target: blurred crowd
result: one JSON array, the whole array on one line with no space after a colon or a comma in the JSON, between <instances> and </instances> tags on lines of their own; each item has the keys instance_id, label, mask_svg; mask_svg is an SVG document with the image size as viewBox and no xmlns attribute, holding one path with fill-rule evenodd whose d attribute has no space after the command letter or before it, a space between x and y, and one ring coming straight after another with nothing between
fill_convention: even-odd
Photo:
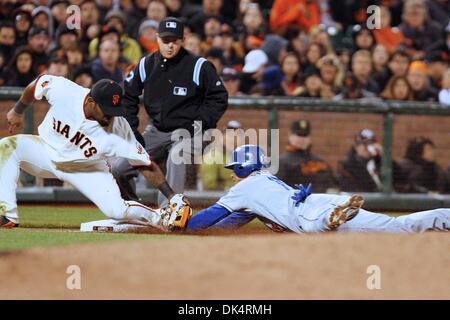
<instances>
[{"instance_id":1,"label":"blurred crowd","mask_svg":"<svg viewBox=\"0 0 450 320\"><path fill-rule=\"evenodd\" d=\"M355 133L353 141L348 141L349 148L346 154L339 160L335 171L326 160L314 151L314 140L312 136L312 127L310 121L303 118L292 122L288 135L288 141L285 151L280 153L277 177L292 187L299 183L312 183L314 192L323 193L335 193L340 191L357 192L385 192L385 177L382 172L382 157L384 152L383 147L373 131L367 128L361 130ZM410 139L407 144L403 157L392 162L392 183L393 191L403 193L450 194L450 162L447 168L443 168L436 162L435 143L427 137L417 136ZM220 162L214 162L213 159L225 157L228 162L234 145L246 144L245 129L238 120L230 120L224 130L223 147L214 148L205 156L205 160L200 167L198 178L201 188L207 190L223 190L232 186L233 182L229 173Z\"/></svg>"},{"instance_id":2,"label":"blurred crowd","mask_svg":"<svg viewBox=\"0 0 450 320\"><path fill-rule=\"evenodd\" d=\"M381 99L423 101L436 101L450 106L450 71L449 67L450 27L450 2L446 0L351 0L341 1L319 0L117 0L0 0L0 86L24 86L40 73L44 72L67 77L88 88L100 78L109 78L122 83L134 64L143 56L158 50L156 38L158 23L168 15L184 19L187 49L212 61L222 77L231 96L242 95L270 95L312 97L331 99ZM376 4L380 19L375 19L366 8ZM69 9L74 4L80 10ZM80 28L71 29L74 24Z\"/></svg>"},{"instance_id":3,"label":"blurred crowd","mask_svg":"<svg viewBox=\"0 0 450 320\"><path fill-rule=\"evenodd\" d=\"M338 100L343 99L379 99L409 101L435 101L450 107L450 1L446 0L231 0L0 0L0 86L14 86L23 87L43 72L66 77L85 87L91 87L98 79L109 78L121 83L141 57L157 51L157 30L159 22L169 16L179 17L185 24L185 48L197 55L203 56L212 62L220 75L230 96L255 95L266 95L309 97ZM293 122L286 153L282 155L279 176L291 184L311 180L319 193L335 189L354 191L381 191L383 187L381 168L382 149L371 130L366 129L356 134L353 145L334 173L327 163L311 151L310 124L306 119ZM394 190L404 192L450 192L450 170L440 168L434 160L434 142L424 137L415 137L408 144L404 159L393 163ZM199 172L200 179L193 182L202 185L206 189L222 189L230 186L227 173L219 166L203 166ZM228 124L229 130L242 127L237 120ZM372 12L379 12L379 19L373 19ZM372 5L377 6L375 11L366 10ZM206 156L216 157L214 153Z\"/></svg>"}]
</instances>

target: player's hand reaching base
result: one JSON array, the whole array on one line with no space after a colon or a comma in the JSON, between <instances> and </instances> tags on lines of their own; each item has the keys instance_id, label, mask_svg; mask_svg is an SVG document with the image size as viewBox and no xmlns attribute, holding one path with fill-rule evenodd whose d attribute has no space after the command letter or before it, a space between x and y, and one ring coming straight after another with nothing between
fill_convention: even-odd
<instances>
[{"instance_id":1,"label":"player's hand reaching base","mask_svg":"<svg viewBox=\"0 0 450 320\"><path fill-rule=\"evenodd\" d=\"M183 194L176 194L170 198L168 205L163 209L165 212L165 216L163 213L163 226L167 228L169 231L180 230L184 230L192 214L192 209L188 200Z\"/></svg>"}]
</instances>

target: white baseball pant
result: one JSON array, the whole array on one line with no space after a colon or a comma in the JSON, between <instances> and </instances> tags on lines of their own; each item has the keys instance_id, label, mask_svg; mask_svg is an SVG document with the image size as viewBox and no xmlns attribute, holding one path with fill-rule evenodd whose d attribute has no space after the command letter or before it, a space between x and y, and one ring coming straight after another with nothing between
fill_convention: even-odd
<instances>
[{"instance_id":1,"label":"white baseball pant","mask_svg":"<svg viewBox=\"0 0 450 320\"><path fill-rule=\"evenodd\" d=\"M158 227L161 218L157 211L134 201L126 201L122 199L118 185L110 172L106 160L93 161L83 165L72 164L70 170L64 169L59 169L57 164L52 161L46 151L45 143L41 137L34 135L25 135L21 134L0 139L0 214L18 221L18 215L16 193L18 177L21 169L37 177L46 178L56 178L67 182L76 188L89 199L107 216L115 220L127 221L131 220L138 223Z\"/></svg>"},{"instance_id":2,"label":"white baseball pant","mask_svg":"<svg viewBox=\"0 0 450 320\"><path fill-rule=\"evenodd\" d=\"M429 210L396 217L392 217L388 215L368 211L360 208L357 215L337 228L337 232L388 232L392 233L415 232L422 232L430 230L442 231L446 231L450 230L450 209L444 208ZM307 198L303 206L299 207L297 213L299 217L302 227L305 232L319 232L328 230L327 223L328 218L335 206L345 203L351 197L346 195L313 194Z\"/></svg>"}]
</instances>

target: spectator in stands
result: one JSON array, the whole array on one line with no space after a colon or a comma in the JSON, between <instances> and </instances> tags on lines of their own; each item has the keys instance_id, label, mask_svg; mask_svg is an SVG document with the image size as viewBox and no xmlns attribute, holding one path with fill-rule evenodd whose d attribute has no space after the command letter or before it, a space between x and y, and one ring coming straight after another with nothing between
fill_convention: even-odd
<instances>
[{"instance_id":1,"label":"spectator in stands","mask_svg":"<svg viewBox=\"0 0 450 320\"><path fill-rule=\"evenodd\" d=\"M330 89L328 86L324 86L321 77L320 70L315 67L310 67L302 74L303 80L304 85L295 90L293 93L294 96L310 98L327 98L329 99L334 97L334 93Z\"/></svg>"},{"instance_id":2,"label":"spectator in stands","mask_svg":"<svg viewBox=\"0 0 450 320\"><path fill-rule=\"evenodd\" d=\"M320 70L320 74L323 86L326 88L326 91L335 94L337 94L341 92L343 82L344 78L344 74L342 66L338 57L333 54L328 54L320 59L317 64L317 66Z\"/></svg>"},{"instance_id":3,"label":"spectator in stands","mask_svg":"<svg viewBox=\"0 0 450 320\"><path fill-rule=\"evenodd\" d=\"M86 62L84 58L84 54L82 49L77 45L73 45L68 48L65 51L67 58L68 63L69 61L69 68L71 71L76 69L79 66Z\"/></svg>"},{"instance_id":4,"label":"spectator in stands","mask_svg":"<svg viewBox=\"0 0 450 320\"><path fill-rule=\"evenodd\" d=\"M321 44L317 42L313 42L308 45L308 46L301 65L301 70L305 70L309 67L316 66L316 65L320 59L321 58L326 55L326 48Z\"/></svg>"},{"instance_id":5,"label":"spectator in stands","mask_svg":"<svg viewBox=\"0 0 450 320\"><path fill-rule=\"evenodd\" d=\"M186 16L186 11L184 10L186 6L185 1L179 0L164 0L164 3L167 9L167 16L175 17L179 18L185 16Z\"/></svg>"},{"instance_id":6,"label":"spectator in stands","mask_svg":"<svg viewBox=\"0 0 450 320\"><path fill-rule=\"evenodd\" d=\"M123 83L123 77L122 72L119 67L120 49L119 45L116 41L110 40L105 40L100 43L99 50L99 56L92 63L92 67L91 71L93 75L94 84L101 79L110 79L119 83Z\"/></svg>"},{"instance_id":7,"label":"spectator in stands","mask_svg":"<svg viewBox=\"0 0 450 320\"><path fill-rule=\"evenodd\" d=\"M215 47L211 47L205 55L205 58L213 64L218 74L221 74L226 64L226 62L222 49Z\"/></svg>"},{"instance_id":8,"label":"spectator in stands","mask_svg":"<svg viewBox=\"0 0 450 320\"><path fill-rule=\"evenodd\" d=\"M138 62L142 55L142 52L139 44L136 40L131 38L125 33L125 15L120 11L116 10L112 10L108 12L105 18L105 26L103 32L104 34L106 29L111 28L116 29L119 35L120 44L122 52L123 57L124 57L134 64ZM91 40L89 47L89 54L92 59L97 53L97 47L99 43L98 38Z\"/></svg>"},{"instance_id":9,"label":"spectator in stands","mask_svg":"<svg viewBox=\"0 0 450 320\"><path fill-rule=\"evenodd\" d=\"M223 132L220 141L215 141L208 151L204 156L202 164L200 167L200 174L202 185L205 190L225 190L231 188L234 184L234 183L228 170L224 168L224 163L228 163L231 158L231 153L235 148L244 143L242 134L243 132L241 123L236 120L230 120L227 124L226 128Z\"/></svg>"},{"instance_id":10,"label":"spectator in stands","mask_svg":"<svg viewBox=\"0 0 450 320\"><path fill-rule=\"evenodd\" d=\"M100 14L101 20L102 21L99 22L104 23L103 19L109 11L113 9L113 0L96 0L96 4ZM128 0L124 1L122 0L121 3L121 11L125 11L127 4Z\"/></svg>"},{"instance_id":11,"label":"spectator in stands","mask_svg":"<svg viewBox=\"0 0 450 320\"><path fill-rule=\"evenodd\" d=\"M450 21L450 2L447 0L427 0L426 3L428 10L428 15L431 20L435 21L441 25L442 27L446 27L447 25Z\"/></svg>"},{"instance_id":12,"label":"spectator in stands","mask_svg":"<svg viewBox=\"0 0 450 320\"><path fill-rule=\"evenodd\" d=\"M450 68L448 68L445 72L443 77L442 84L442 88L439 93L439 102L444 105L450 107Z\"/></svg>"},{"instance_id":13,"label":"spectator in stands","mask_svg":"<svg viewBox=\"0 0 450 320\"><path fill-rule=\"evenodd\" d=\"M158 23L167 17L167 8L162 0L151 0L147 8L147 17L148 19L157 21Z\"/></svg>"},{"instance_id":14,"label":"spectator in stands","mask_svg":"<svg viewBox=\"0 0 450 320\"><path fill-rule=\"evenodd\" d=\"M234 68L230 67L225 67L220 75L224 85L227 91L229 96L239 96L244 95L239 91L240 85L240 78L238 73Z\"/></svg>"},{"instance_id":15,"label":"spectator in stands","mask_svg":"<svg viewBox=\"0 0 450 320\"><path fill-rule=\"evenodd\" d=\"M421 137L416 137L409 141L405 154L404 160L399 163L406 178L406 186L403 191L408 192L431 193L437 192L441 193L445 191L448 185L447 177L445 171L439 166L435 160L435 145L429 138Z\"/></svg>"},{"instance_id":16,"label":"spectator in stands","mask_svg":"<svg viewBox=\"0 0 450 320\"><path fill-rule=\"evenodd\" d=\"M67 17L68 19L67 9L70 4L71 3L67 0L50 0L48 5L51 11L55 25L55 29L56 28L62 25L66 24Z\"/></svg>"},{"instance_id":17,"label":"spectator in stands","mask_svg":"<svg viewBox=\"0 0 450 320\"><path fill-rule=\"evenodd\" d=\"M139 27L143 20L145 20L147 16L147 8L150 0L137 0L133 1L133 5L130 10L126 11L126 20L127 22L125 27L125 31L129 36L134 38L138 38Z\"/></svg>"},{"instance_id":18,"label":"spectator in stands","mask_svg":"<svg viewBox=\"0 0 450 320\"><path fill-rule=\"evenodd\" d=\"M67 58L63 50L58 50L50 57L48 69L47 69L46 73L51 75L64 77L67 78L69 77L69 66Z\"/></svg>"},{"instance_id":19,"label":"spectator in stands","mask_svg":"<svg viewBox=\"0 0 450 320\"><path fill-rule=\"evenodd\" d=\"M334 97L334 100L353 99L367 99L371 100L375 98L375 94L369 91L365 90L363 84L359 81L357 77L350 72L347 72L343 84L342 92Z\"/></svg>"},{"instance_id":20,"label":"spectator in stands","mask_svg":"<svg viewBox=\"0 0 450 320\"><path fill-rule=\"evenodd\" d=\"M202 42L202 51L207 52L213 45L214 38L219 35L220 35L221 29L221 19L218 17L213 16L215 17L208 17L206 20L204 27L203 36L204 40Z\"/></svg>"},{"instance_id":21,"label":"spectator in stands","mask_svg":"<svg viewBox=\"0 0 450 320\"><path fill-rule=\"evenodd\" d=\"M300 77L300 62L299 58L296 53L290 52L286 54L281 63L281 70L284 76L283 86L286 90L285 94L288 96L292 96L295 90L301 86Z\"/></svg>"},{"instance_id":22,"label":"spectator in stands","mask_svg":"<svg viewBox=\"0 0 450 320\"><path fill-rule=\"evenodd\" d=\"M213 43L213 47L221 48L223 51L223 55L225 59L225 65L231 65L242 70L244 59L243 60L244 55L244 51L240 43L236 41L234 41L234 37L230 26L226 24L222 24L220 33L214 37Z\"/></svg>"},{"instance_id":23,"label":"spectator in stands","mask_svg":"<svg viewBox=\"0 0 450 320\"><path fill-rule=\"evenodd\" d=\"M9 64L9 65L1 76L5 86L21 87L25 87L34 80L37 75L36 74L33 69L33 58L31 50L25 46L17 48Z\"/></svg>"},{"instance_id":24,"label":"spectator in stands","mask_svg":"<svg viewBox=\"0 0 450 320\"><path fill-rule=\"evenodd\" d=\"M335 52L331 39L326 27L323 25L317 25L313 27L312 27L309 33L309 39L311 43L315 42L320 44L324 47L326 54L334 54Z\"/></svg>"},{"instance_id":25,"label":"spectator in stands","mask_svg":"<svg viewBox=\"0 0 450 320\"><path fill-rule=\"evenodd\" d=\"M408 81L413 91L413 97L415 101L436 101L438 93L435 89L430 87L430 82L428 76L428 70L427 66L424 62L420 61L415 61L410 64L407 76Z\"/></svg>"},{"instance_id":26,"label":"spectator in stands","mask_svg":"<svg viewBox=\"0 0 450 320\"><path fill-rule=\"evenodd\" d=\"M279 66L277 65L271 65L264 69L260 85L261 90L257 92L265 96L285 96L287 91L283 82L284 76Z\"/></svg>"},{"instance_id":27,"label":"spectator in stands","mask_svg":"<svg viewBox=\"0 0 450 320\"><path fill-rule=\"evenodd\" d=\"M204 37L204 26L209 18L213 17L217 17L221 22L223 19L223 15L222 17L221 11L223 4L223 0L202 0L202 10L193 16L190 21L190 25L192 26L194 32Z\"/></svg>"},{"instance_id":28,"label":"spectator in stands","mask_svg":"<svg viewBox=\"0 0 450 320\"><path fill-rule=\"evenodd\" d=\"M158 50L157 36L158 24L157 20L144 20L139 27L139 36L138 40L141 47L143 49L144 55L155 52Z\"/></svg>"},{"instance_id":29,"label":"spectator in stands","mask_svg":"<svg viewBox=\"0 0 450 320\"><path fill-rule=\"evenodd\" d=\"M76 69L74 70L73 77L73 81L81 86L82 86L86 88L91 88L94 82L93 81L93 77L90 66L86 65L81 65Z\"/></svg>"},{"instance_id":30,"label":"spectator in stands","mask_svg":"<svg viewBox=\"0 0 450 320\"><path fill-rule=\"evenodd\" d=\"M98 53L98 47L100 43L106 40L112 40L116 42L120 45L120 34L118 30L114 27L108 25L104 25L101 29L99 34L97 38L96 38L92 40L96 42L95 43L91 41L90 45L89 46L89 56L90 60L96 57ZM97 48L93 49L93 44L97 44Z\"/></svg>"},{"instance_id":31,"label":"spectator in stands","mask_svg":"<svg viewBox=\"0 0 450 320\"><path fill-rule=\"evenodd\" d=\"M393 76L389 81L386 87L380 96L385 99L390 100L397 100L408 101L413 100L413 94L412 89L406 78L401 76Z\"/></svg>"},{"instance_id":32,"label":"spectator in stands","mask_svg":"<svg viewBox=\"0 0 450 320\"><path fill-rule=\"evenodd\" d=\"M384 6L380 6L380 16L381 28L376 28L373 30L373 34L376 40L377 44L382 45L386 48L389 53L391 53L403 42L405 38L403 34L398 27L391 27L391 13L388 7Z\"/></svg>"},{"instance_id":33,"label":"spectator in stands","mask_svg":"<svg viewBox=\"0 0 450 320\"><path fill-rule=\"evenodd\" d=\"M296 184L312 183L315 192L323 193L331 189L336 189L337 185L331 167L322 158L312 153L311 126L309 120L301 119L292 123L290 130L286 152L281 155L279 161L279 170L276 176L292 187Z\"/></svg>"},{"instance_id":34,"label":"spectator in stands","mask_svg":"<svg viewBox=\"0 0 450 320\"><path fill-rule=\"evenodd\" d=\"M363 129L355 138L354 143L347 155L345 159L339 162L338 167L337 175L340 187L341 190L355 192L374 192L382 190L382 184L380 174L382 150L382 146L378 142L372 130L368 129Z\"/></svg>"},{"instance_id":35,"label":"spectator in stands","mask_svg":"<svg viewBox=\"0 0 450 320\"><path fill-rule=\"evenodd\" d=\"M263 71L269 62L268 58L265 52L259 49L250 51L245 58L245 62L241 79L241 84L240 91L246 94L251 94L256 86L261 80Z\"/></svg>"},{"instance_id":36,"label":"spectator in stands","mask_svg":"<svg viewBox=\"0 0 450 320\"><path fill-rule=\"evenodd\" d=\"M424 0L407 0L404 5L402 19L403 21L399 28L407 39L407 52L413 60L418 59L424 59L426 51L431 51L435 50L441 46L443 40L442 37L442 27L436 22L427 18L428 14Z\"/></svg>"},{"instance_id":37,"label":"spectator in stands","mask_svg":"<svg viewBox=\"0 0 450 320\"><path fill-rule=\"evenodd\" d=\"M12 0L8 0L10 1L2 1L0 7L0 21L6 21L11 20L13 11L14 11L16 5L16 1Z\"/></svg>"},{"instance_id":38,"label":"spectator in stands","mask_svg":"<svg viewBox=\"0 0 450 320\"><path fill-rule=\"evenodd\" d=\"M270 34L265 37L264 43L261 48L266 54L269 60L269 65L279 65L282 59L286 55L287 49L288 41L280 36L274 34Z\"/></svg>"},{"instance_id":39,"label":"spectator in stands","mask_svg":"<svg viewBox=\"0 0 450 320\"><path fill-rule=\"evenodd\" d=\"M50 37L53 37L55 29L54 25L53 18L51 11L48 7L43 6L39 6L33 10L31 14L32 16L32 27L45 29L48 30Z\"/></svg>"},{"instance_id":40,"label":"spectator in stands","mask_svg":"<svg viewBox=\"0 0 450 320\"><path fill-rule=\"evenodd\" d=\"M289 29L299 29L308 32L314 26L320 24L320 8L317 0L275 0L270 15L270 26L273 31L281 35L285 35Z\"/></svg>"},{"instance_id":41,"label":"spectator in stands","mask_svg":"<svg viewBox=\"0 0 450 320\"><path fill-rule=\"evenodd\" d=\"M37 28L31 28L29 32L28 39L28 45L32 51L33 59L33 69L39 74L45 71L49 58L46 52L50 44L51 40L48 31L49 30Z\"/></svg>"},{"instance_id":42,"label":"spectator in stands","mask_svg":"<svg viewBox=\"0 0 450 320\"><path fill-rule=\"evenodd\" d=\"M380 74L376 74L374 79L377 79L377 83L380 85L380 89L383 90L391 77L394 76L402 76L406 77L410 62L410 58L404 50L400 50L400 49L393 52L390 57L388 64L388 68L384 72Z\"/></svg>"},{"instance_id":43,"label":"spectator in stands","mask_svg":"<svg viewBox=\"0 0 450 320\"><path fill-rule=\"evenodd\" d=\"M70 29L65 25L67 24L62 24L57 28L56 33L56 42L54 50L58 50L61 49L66 50L70 47L73 47L77 45L79 41L78 36L76 29Z\"/></svg>"},{"instance_id":44,"label":"spectator in stands","mask_svg":"<svg viewBox=\"0 0 450 320\"><path fill-rule=\"evenodd\" d=\"M352 67L352 71L361 84L364 89L377 95L380 91L379 85L371 78L372 74L372 58L370 52L367 50L358 50L353 54L351 63Z\"/></svg>"},{"instance_id":45,"label":"spectator in stands","mask_svg":"<svg viewBox=\"0 0 450 320\"><path fill-rule=\"evenodd\" d=\"M337 55L345 73L350 69L351 54L351 50L348 48L342 47L344 48L339 48L336 52Z\"/></svg>"},{"instance_id":46,"label":"spectator in stands","mask_svg":"<svg viewBox=\"0 0 450 320\"><path fill-rule=\"evenodd\" d=\"M235 23L236 28L241 36L240 42L247 51L260 48L263 44L266 31L266 25L260 6L256 3L248 3L245 7L242 20Z\"/></svg>"},{"instance_id":47,"label":"spectator in stands","mask_svg":"<svg viewBox=\"0 0 450 320\"><path fill-rule=\"evenodd\" d=\"M100 24L100 12L94 0L82 0L80 4L79 4L81 11L81 20L82 26L86 27L92 25L96 25Z\"/></svg>"},{"instance_id":48,"label":"spectator in stands","mask_svg":"<svg viewBox=\"0 0 450 320\"><path fill-rule=\"evenodd\" d=\"M353 51L355 52L359 50L367 50L371 51L376 42L374 36L372 32L366 25L367 24L362 24L360 25L355 25L353 28Z\"/></svg>"},{"instance_id":49,"label":"spectator in stands","mask_svg":"<svg viewBox=\"0 0 450 320\"><path fill-rule=\"evenodd\" d=\"M201 40L200 36L194 33L191 34L187 35L186 38L184 47L192 53L198 56L202 56Z\"/></svg>"},{"instance_id":50,"label":"spectator in stands","mask_svg":"<svg viewBox=\"0 0 450 320\"><path fill-rule=\"evenodd\" d=\"M15 19L14 25L16 33L16 40L15 45L18 46L26 45L27 43L28 32L31 27L31 14L27 11L20 8L19 8L14 11L13 15Z\"/></svg>"},{"instance_id":51,"label":"spectator in stands","mask_svg":"<svg viewBox=\"0 0 450 320\"><path fill-rule=\"evenodd\" d=\"M0 26L0 50L7 61L10 61L14 53L15 47L15 39L16 41L15 32L14 25L13 25L9 23L2 23Z\"/></svg>"},{"instance_id":52,"label":"spectator in stands","mask_svg":"<svg viewBox=\"0 0 450 320\"><path fill-rule=\"evenodd\" d=\"M377 44L373 49L372 54L373 69L371 78L379 85L384 81L386 76L389 72L388 68L389 54L385 46L381 44Z\"/></svg>"},{"instance_id":53,"label":"spectator in stands","mask_svg":"<svg viewBox=\"0 0 450 320\"><path fill-rule=\"evenodd\" d=\"M86 46L87 46L92 39L96 38L99 34L101 29L100 20L100 13L96 4L94 0L84 0L79 4L80 8L81 22L81 26L83 30L83 35L84 35L82 40Z\"/></svg>"},{"instance_id":54,"label":"spectator in stands","mask_svg":"<svg viewBox=\"0 0 450 320\"><path fill-rule=\"evenodd\" d=\"M426 55L425 60L428 66L428 74L430 78L430 85L437 89L441 87L441 83L445 70L449 67L450 57L450 50L444 51L435 51ZM450 36L449 38L449 46L450 44Z\"/></svg>"}]
</instances>

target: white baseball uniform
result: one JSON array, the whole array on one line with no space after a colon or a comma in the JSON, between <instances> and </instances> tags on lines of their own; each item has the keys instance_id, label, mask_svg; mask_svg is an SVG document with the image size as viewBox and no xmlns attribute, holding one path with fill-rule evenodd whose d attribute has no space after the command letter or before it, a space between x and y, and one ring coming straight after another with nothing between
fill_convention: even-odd
<instances>
[{"instance_id":1,"label":"white baseball uniform","mask_svg":"<svg viewBox=\"0 0 450 320\"><path fill-rule=\"evenodd\" d=\"M82 87L62 77L43 75L37 79L36 88L34 93L35 99L40 100L45 97L50 104L50 108L38 129L39 135L18 135L0 139L0 213L18 221L16 197L17 182L20 168L33 175L44 178L57 178L71 184L98 206L101 211L110 218L118 220L133 220L146 224L157 225L161 216L154 210L133 201L124 201L121 197L119 188L109 169L106 159L110 157L120 157L127 158L132 166L143 166L151 164L149 155L136 139L127 121L122 117L114 117L109 127L104 129L97 121L87 119L84 113L84 102L90 90Z\"/></svg>"},{"instance_id":2,"label":"white baseball uniform","mask_svg":"<svg viewBox=\"0 0 450 320\"><path fill-rule=\"evenodd\" d=\"M297 206L292 198L296 190L289 186L267 171L256 171L233 187L217 203L231 212L247 210L241 214L251 213L270 220L282 227L298 233L329 231L327 224L328 218L332 210L338 205L345 203L351 197L346 195L312 194L302 203ZM384 214L380 214L361 209L356 216L339 227L337 231L380 232L420 232L428 230L450 230L450 209L438 209L414 213L394 218Z\"/></svg>"}]
</instances>

